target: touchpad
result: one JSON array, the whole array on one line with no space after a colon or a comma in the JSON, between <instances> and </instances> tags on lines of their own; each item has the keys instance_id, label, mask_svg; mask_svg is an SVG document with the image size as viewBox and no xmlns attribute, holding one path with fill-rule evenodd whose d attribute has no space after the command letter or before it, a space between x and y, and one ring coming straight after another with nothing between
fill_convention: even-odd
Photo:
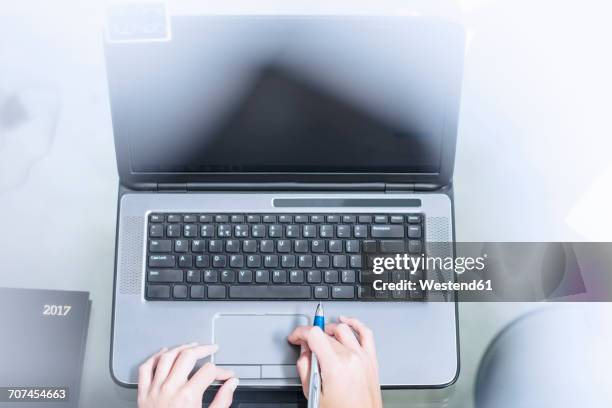
<instances>
[{"instance_id":1,"label":"touchpad","mask_svg":"<svg viewBox=\"0 0 612 408\"><path fill-rule=\"evenodd\" d=\"M299 325L308 325L308 318L304 315L254 315L242 314L240 315L220 315L214 319L213 328L213 335L214 341L219 347L213 358L215 364L228 365L295 365L300 349L289 344L286 337Z\"/></svg>"}]
</instances>

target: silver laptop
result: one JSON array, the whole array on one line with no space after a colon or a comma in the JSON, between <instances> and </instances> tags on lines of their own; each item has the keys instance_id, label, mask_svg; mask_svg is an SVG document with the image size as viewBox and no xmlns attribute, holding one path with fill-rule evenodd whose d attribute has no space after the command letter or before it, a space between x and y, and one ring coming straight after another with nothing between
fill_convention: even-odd
<instances>
[{"instance_id":1,"label":"silver laptop","mask_svg":"<svg viewBox=\"0 0 612 408\"><path fill-rule=\"evenodd\" d=\"M377 343L382 388L442 387L453 383L458 373L457 313L455 302L430 301L427 293L416 291L389 296L369 292L364 273L369 253L424 253L430 244L453 242L452 178L465 36L459 27L442 21L412 17L202 16L172 18L170 37L106 42L106 57L112 117L120 181L110 370L117 384L135 386L138 365L163 346L173 346L193 341L221 346L211 361L236 371L242 388L297 388L300 383L294 366L298 351L285 340L294 326L310 324L317 302L324 302L328 321L340 315L355 316L373 329Z\"/></svg>"}]
</instances>

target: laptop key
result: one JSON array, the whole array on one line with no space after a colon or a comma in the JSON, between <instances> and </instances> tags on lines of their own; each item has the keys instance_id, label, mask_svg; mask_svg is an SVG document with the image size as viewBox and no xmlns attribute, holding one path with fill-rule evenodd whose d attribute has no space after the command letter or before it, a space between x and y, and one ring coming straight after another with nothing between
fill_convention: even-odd
<instances>
[{"instance_id":1,"label":"laptop key","mask_svg":"<svg viewBox=\"0 0 612 408\"><path fill-rule=\"evenodd\" d=\"M345 223L355 223L356 221L356 216L352 215L344 215L342 218L342 222Z\"/></svg>"},{"instance_id":2,"label":"laptop key","mask_svg":"<svg viewBox=\"0 0 612 408\"><path fill-rule=\"evenodd\" d=\"M199 283L201 280L201 271L195 270L188 270L186 273L186 278L187 282L192 283Z\"/></svg>"},{"instance_id":3,"label":"laptop key","mask_svg":"<svg viewBox=\"0 0 612 408\"><path fill-rule=\"evenodd\" d=\"M421 226L419 225L409 225L408 228L408 237L411 238L420 238L422 233Z\"/></svg>"},{"instance_id":4,"label":"laptop key","mask_svg":"<svg viewBox=\"0 0 612 408\"><path fill-rule=\"evenodd\" d=\"M368 224L372 223L372 216L368 215L359 215L358 218L358 222L361 223Z\"/></svg>"},{"instance_id":5,"label":"laptop key","mask_svg":"<svg viewBox=\"0 0 612 408\"><path fill-rule=\"evenodd\" d=\"M372 240L365 240L367 241L363 241L363 247L362 245L363 251L363 252L368 253L373 253L377 251L377 242Z\"/></svg>"},{"instance_id":6,"label":"laptop key","mask_svg":"<svg viewBox=\"0 0 612 408\"><path fill-rule=\"evenodd\" d=\"M315 264L317 268L326 268L330 267L330 256L328 255L317 255L316 257Z\"/></svg>"},{"instance_id":7,"label":"laptop key","mask_svg":"<svg viewBox=\"0 0 612 408\"><path fill-rule=\"evenodd\" d=\"M248 253L253 253L257 252L257 241L255 240L244 240L242 244L243 248L242 247L243 252Z\"/></svg>"},{"instance_id":8,"label":"laptop key","mask_svg":"<svg viewBox=\"0 0 612 408\"><path fill-rule=\"evenodd\" d=\"M149 245L149 251L153 253L159 253L170 252L172 248L172 242L169 240L150 240Z\"/></svg>"},{"instance_id":9,"label":"laptop key","mask_svg":"<svg viewBox=\"0 0 612 408\"><path fill-rule=\"evenodd\" d=\"M262 267L261 266L261 255L250 255L248 256L247 257L247 267L252 268Z\"/></svg>"},{"instance_id":10,"label":"laptop key","mask_svg":"<svg viewBox=\"0 0 612 408\"><path fill-rule=\"evenodd\" d=\"M161 269L163 270L149 270L147 277L148 282L166 283L183 282L183 270L165 269L167 270Z\"/></svg>"},{"instance_id":11,"label":"laptop key","mask_svg":"<svg viewBox=\"0 0 612 408\"><path fill-rule=\"evenodd\" d=\"M218 271L212 270L205 270L203 275L203 279L205 283L214 283L218 282Z\"/></svg>"},{"instance_id":12,"label":"laptop key","mask_svg":"<svg viewBox=\"0 0 612 408\"><path fill-rule=\"evenodd\" d=\"M174 241L174 251L177 252L188 252L189 247L188 242L188 240L182 239L178 239Z\"/></svg>"},{"instance_id":13,"label":"laptop key","mask_svg":"<svg viewBox=\"0 0 612 408\"><path fill-rule=\"evenodd\" d=\"M153 224L155 225L150 225L149 232L149 236L152 237L156 238L163 237L164 235L164 229L163 225Z\"/></svg>"},{"instance_id":14,"label":"laptop key","mask_svg":"<svg viewBox=\"0 0 612 408\"><path fill-rule=\"evenodd\" d=\"M408 249L410 253L420 253L422 250L422 245L420 240L409 240Z\"/></svg>"},{"instance_id":15,"label":"laptop key","mask_svg":"<svg viewBox=\"0 0 612 408\"><path fill-rule=\"evenodd\" d=\"M208 299L224 299L226 296L226 287L221 285L209 285L207 288L207 295Z\"/></svg>"},{"instance_id":16,"label":"laptop key","mask_svg":"<svg viewBox=\"0 0 612 408\"><path fill-rule=\"evenodd\" d=\"M296 284L299 283L304 283L304 272L301 270L291 270L290 273L289 277L290 283Z\"/></svg>"},{"instance_id":17,"label":"laptop key","mask_svg":"<svg viewBox=\"0 0 612 408\"><path fill-rule=\"evenodd\" d=\"M309 270L307 273L307 282L310 283L321 283L321 271L319 270Z\"/></svg>"},{"instance_id":18,"label":"laptop key","mask_svg":"<svg viewBox=\"0 0 612 408\"><path fill-rule=\"evenodd\" d=\"M205 241L203 240L198 239L196 240L192 240L191 244L192 250L192 252L204 252L205 248Z\"/></svg>"},{"instance_id":19,"label":"laptop key","mask_svg":"<svg viewBox=\"0 0 612 408\"><path fill-rule=\"evenodd\" d=\"M168 238L169 237L175 238L181 236L181 226L178 224L172 224L167 226L166 234Z\"/></svg>"},{"instance_id":20,"label":"laptop key","mask_svg":"<svg viewBox=\"0 0 612 408\"><path fill-rule=\"evenodd\" d=\"M411 214L406 216L407 222L412 224L415 223L420 223L421 221L421 216L418 214Z\"/></svg>"},{"instance_id":21,"label":"laptop key","mask_svg":"<svg viewBox=\"0 0 612 408\"><path fill-rule=\"evenodd\" d=\"M227 262L227 257L224 255L214 255L212 259L212 266L215 268L221 268L226 266Z\"/></svg>"},{"instance_id":22,"label":"laptop key","mask_svg":"<svg viewBox=\"0 0 612 408\"><path fill-rule=\"evenodd\" d=\"M314 298L317 299L327 299L329 296L329 287L325 286L315 286L314 289Z\"/></svg>"},{"instance_id":23,"label":"laptop key","mask_svg":"<svg viewBox=\"0 0 612 408\"><path fill-rule=\"evenodd\" d=\"M209 252L214 253L218 253L222 251L223 249L223 241L219 240L210 240L209 243Z\"/></svg>"},{"instance_id":24,"label":"laptop key","mask_svg":"<svg viewBox=\"0 0 612 408\"><path fill-rule=\"evenodd\" d=\"M205 291L205 287L201 285L194 285L190 287L190 297L193 299L203 299L204 297Z\"/></svg>"},{"instance_id":25,"label":"laptop key","mask_svg":"<svg viewBox=\"0 0 612 408\"><path fill-rule=\"evenodd\" d=\"M332 298L337 299L353 299L355 295L355 290L354 286L333 286L332 289Z\"/></svg>"},{"instance_id":26,"label":"laptop key","mask_svg":"<svg viewBox=\"0 0 612 408\"><path fill-rule=\"evenodd\" d=\"M220 274L220 279L222 283L234 283L236 280L235 271L229 270L222 270Z\"/></svg>"},{"instance_id":27,"label":"laptop key","mask_svg":"<svg viewBox=\"0 0 612 408\"><path fill-rule=\"evenodd\" d=\"M250 223L257 223L261 222L261 217L258 215L248 215L247 218L247 222Z\"/></svg>"},{"instance_id":28,"label":"laptop key","mask_svg":"<svg viewBox=\"0 0 612 408\"><path fill-rule=\"evenodd\" d=\"M195 224L187 224L183 226L183 236L185 236L185 238L194 238L198 236L198 226Z\"/></svg>"},{"instance_id":29,"label":"laptop key","mask_svg":"<svg viewBox=\"0 0 612 408\"><path fill-rule=\"evenodd\" d=\"M230 258L230 267L235 268L239 268L244 267L244 256L242 255L231 255Z\"/></svg>"},{"instance_id":30,"label":"laptop key","mask_svg":"<svg viewBox=\"0 0 612 408\"><path fill-rule=\"evenodd\" d=\"M338 238L350 238L351 236L351 226L349 225L338 225L336 228L336 234Z\"/></svg>"},{"instance_id":31,"label":"laptop key","mask_svg":"<svg viewBox=\"0 0 612 408\"><path fill-rule=\"evenodd\" d=\"M147 296L148 298L157 299L168 299L170 296L170 286L166 285L150 285L148 286L147 287Z\"/></svg>"},{"instance_id":32,"label":"laptop key","mask_svg":"<svg viewBox=\"0 0 612 408\"><path fill-rule=\"evenodd\" d=\"M401 253L405 251L405 241L401 240L381 240L379 246L380 244L380 252L385 253Z\"/></svg>"},{"instance_id":33,"label":"laptop key","mask_svg":"<svg viewBox=\"0 0 612 408\"><path fill-rule=\"evenodd\" d=\"M296 259L295 255L282 255L281 258L281 267L286 268L291 268L296 266Z\"/></svg>"},{"instance_id":34,"label":"laptop key","mask_svg":"<svg viewBox=\"0 0 612 408\"><path fill-rule=\"evenodd\" d=\"M404 227L399 225L373 225L371 228L371 236L374 238L397 238L404 237Z\"/></svg>"},{"instance_id":35,"label":"laptop key","mask_svg":"<svg viewBox=\"0 0 612 408\"><path fill-rule=\"evenodd\" d=\"M193 265L193 259L192 255L180 255L179 258L179 267L186 268L192 267Z\"/></svg>"},{"instance_id":36,"label":"laptop key","mask_svg":"<svg viewBox=\"0 0 612 408\"><path fill-rule=\"evenodd\" d=\"M186 299L188 290L186 285L175 285L173 288L173 298L178 299Z\"/></svg>"},{"instance_id":37,"label":"laptop key","mask_svg":"<svg viewBox=\"0 0 612 408\"><path fill-rule=\"evenodd\" d=\"M349 283L355 283L355 271L351 270L342 270L341 273L341 282L346 284Z\"/></svg>"},{"instance_id":38,"label":"laptop key","mask_svg":"<svg viewBox=\"0 0 612 408\"><path fill-rule=\"evenodd\" d=\"M347 265L347 257L344 255L334 255L332 259L332 264L334 268L345 268Z\"/></svg>"},{"instance_id":39,"label":"laptop key","mask_svg":"<svg viewBox=\"0 0 612 408\"><path fill-rule=\"evenodd\" d=\"M252 283L253 281L253 274L251 270L240 270L238 273L238 282L241 283Z\"/></svg>"},{"instance_id":40,"label":"laptop key","mask_svg":"<svg viewBox=\"0 0 612 408\"><path fill-rule=\"evenodd\" d=\"M277 218L276 215L264 215L263 218L263 222L266 223L272 223L276 222Z\"/></svg>"},{"instance_id":41,"label":"laptop key","mask_svg":"<svg viewBox=\"0 0 612 408\"><path fill-rule=\"evenodd\" d=\"M293 222L293 218L292 215L280 215L278 219L280 223L289 223Z\"/></svg>"},{"instance_id":42,"label":"laptop key","mask_svg":"<svg viewBox=\"0 0 612 408\"><path fill-rule=\"evenodd\" d=\"M150 222L155 223L159 223L163 222L164 218L163 215L159 214L151 214L149 218Z\"/></svg>"},{"instance_id":43,"label":"laptop key","mask_svg":"<svg viewBox=\"0 0 612 408\"><path fill-rule=\"evenodd\" d=\"M154 268L161 267L174 267L176 264L176 259L174 255L150 255L149 258L149 266Z\"/></svg>"},{"instance_id":44,"label":"laptop key","mask_svg":"<svg viewBox=\"0 0 612 408\"><path fill-rule=\"evenodd\" d=\"M181 220L181 216L176 214L168 214L166 220L167 218L167 222L172 223L179 223Z\"/></svg>"},{"instance_id":45,"label":"laptop key","mask_svg":"<svg viewBox=\"0 0 612 408\"><path fill-rule=\"evenodd\" d=\"M338 275L338 271L334 270L326 270L325 273L324 279L325 283L337 283L339 280Z\"/></svg>"},{"instance_id":46,"label":"laptop key","mask_svg":"<svg viewBox=\"0 0 612 408\"><path fill-rule=\"evenodd\" d=\"M275 283L286 283L287 281L287 274L285 270L274 270L272 273L272 282Z\"/></svg>"},{"instance_id":47,"label":"laptop key","mask_svg":"<svg viewBox=\"0 0 612 408\"><path fill-rule=\"evenodd\" d=\"M269 277L269 271L265 270L257 270L255 274L255 282L258 283L268 283L270 278Z\"/></svg>"},{"instance_id":48,"label":"laptop key","mask_svg":"<svg viewBox=\"0 0 612 408\"><path fill-rule=\"evenodd\" d=\"M306 223L309 221L309 217L306 215L296 215L295 218L294 217L296 223Z\"/></svg>"},{"instance_id":49,"label":"laptop key","mask_svg":"<svg viewBox=\"0 0 612 408\"><path fill-rule=\"evenodd\" d=\"M300 255L298 258L298 266L301 268L311 268L313 265L313 260L312 255Z\"/></svg>"},{"instance_id":50,"label":"laptop key","mask_svg":"<svg viewBox=\"0 0 612 408\"><path fill-rule=\"evenodd\" d=\"M213 218L212 215L200 215L199 218L199 222L202 223L211 223L213 222Z\"/></svg>"},{"instance_id":51,"label":"laptop key","mask_svg":"<svg viewBox=\"0 0 612 408\"><path fill-rule=\"evenodd\" d=\"M243 286L230 286L229 291L229 297L239 299L311 299L311 290L310 286L289 285L267 286L245 285Z\"/></svg>"}]
</instances>

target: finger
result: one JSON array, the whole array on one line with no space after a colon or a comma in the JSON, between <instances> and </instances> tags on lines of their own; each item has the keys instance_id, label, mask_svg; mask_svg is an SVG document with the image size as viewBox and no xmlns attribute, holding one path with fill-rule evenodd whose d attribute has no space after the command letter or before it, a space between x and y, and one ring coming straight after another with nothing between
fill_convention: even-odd
<instances>
[{"instance_id":1,"label":"finger","mask_svg":"<svg viewBox=\"0 0 612 408\"><path fill-rule=\"evenodd\" d=\"M239 383L238 378L230 378L220 387L215 396L213 400L209 406L209 408L228 408L232 405L234 391L235 391Z\"/></svg>"},{"instance_id":2,"label":"finger","mask_svg":"<svg viewBox=\"0 0 612 408\"><path fill-rule=\"evenodd\" d=\"M339 321L346 324L357 333L359 337L359 341L361 345L368 354L376 360L376 350L373 333L367 326L357 319L340 316Z\"/></svg>"},{"instance_id":3,"label":"finger","mask_svg":"<svg viewBox=\"0 0 612 408\"><path fill-rule=\"evenodd\" d=\"M150 357L139 367L138 386L138 398L140 399L146 396L149 390L153 377L154 370L158 362L159 358L163 353L167 351L165 347Z\"/></svg>"},{"instance_id":4,"label":"finger","mask_svg":"<svg viewBox=\"0 0 612 408\"><path fill-rule=\"evenodd\" d=\"M189 375L194 368L197 361L208 356L209 356L218 350L218 345L202 345L184 349L179 353L169 374L165 382L165 384L172 386L179 386L185 383Z\"/></svg>"},{"instance_id":5,"label":"finger","mask_svg":"<svg viewBox=\"0 0 612 408\"><path fill-rule=\"evenodd\" d=\"M212 363L208 362L198 369L196 372L187 383L186 386L191 389L199 395L203 395L204 391L216 380L221 381L227 380L235 375L232 371L217 367Z\"/></svg>"},{"instance_id":6,"label":"finger","mask_svg":"<svg viewBox=\"0 0 612 408\"><path fill-rule=\"evenodd\" d=\"M303 392L305 397L308 398L310 374L311 352L306 344L302 346L300 354L296 363L296 367L301 381L302 387Z\"/></svg>"},{"instance_id":7,"label":"finger","mask_svg":"<svg viewBox=\"0 0 612 408\"><path fill-rule=\"evenodd\" d=\"M158 361L151 387L156 388L160 387L166 380L171 369L175 361L177 356L182 350L195 346L196 343L189 343L169 350L161 354Z\"/></svg>"},{"instance_id":8,"label":"finger","mask_svg":"<svg viewBox=\"0 0 612 408\"><path fill-rule=\"evenodd\" d=\"M322 370L327 366L334 363L337 359L336 352L340 350L342 346L338 341L324 333L319 327L313 326L299 326L289 335L288 339L290 343L298 345L307 344L310 350L316 353L318 359Z\"/></svg>"},{"instance_id":9,"label":"finger","mask_svg":"<svg viewBox=\"0 0 612 408\"><path fill-rule=\"evenodd\" d=\"M347 324L343 323L337 324L332 323L325 326L325 332L334 337L342 344L353 350L360 350L361 346L356 337L353 331Z\"/></svg>"}]
</instances>

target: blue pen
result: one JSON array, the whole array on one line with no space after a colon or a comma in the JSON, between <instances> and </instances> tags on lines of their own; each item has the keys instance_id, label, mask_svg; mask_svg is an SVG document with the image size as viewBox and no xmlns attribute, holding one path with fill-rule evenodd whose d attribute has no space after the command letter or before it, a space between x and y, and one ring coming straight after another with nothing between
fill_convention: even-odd
<instances>
[{"instance_id":1,"label":"blue pen","mask_svg":"<svg viewBox=\"0 0 612 408\"><path fill-rule=\"evenodd\" d=\"M321 381L318 360L315 353L312 351L311 358L311 366L308 404L308 408L318 408L320 399L321 387ZM313 326L317 326L323 330L324 330L325 323L323 307L321 303L319 303L316 310L314 318Z\"/></svg>"}]
</instances>

